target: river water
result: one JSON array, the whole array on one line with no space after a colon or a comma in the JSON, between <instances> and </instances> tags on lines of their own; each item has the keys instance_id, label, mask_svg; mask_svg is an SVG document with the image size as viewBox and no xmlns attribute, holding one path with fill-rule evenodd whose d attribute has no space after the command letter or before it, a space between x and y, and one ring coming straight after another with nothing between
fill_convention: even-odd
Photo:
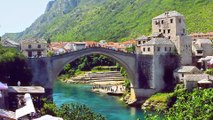
<instances>
[{"instance_id":1,"label":"river water","mask_svg":"<svg viewBox=\"0 0 213 120\"><path fill-rule=\"evenodd\" d=\"M136 120L137 118L144 119L144 115L142 111L133 107L129 107L124 103L121 101L120 101L118 97L111 96L103 94L100 94L94 93L90 91L91 87L92 86L85 85L67 84L59 82L56 82L54 86L53 95L53 99L54 101L57 105L58 106L62 105L64 103L77 103L84 104L91 108L94 112L99 113L106 117L107 119L108 120Z\"/></svg>"}]
</instances>

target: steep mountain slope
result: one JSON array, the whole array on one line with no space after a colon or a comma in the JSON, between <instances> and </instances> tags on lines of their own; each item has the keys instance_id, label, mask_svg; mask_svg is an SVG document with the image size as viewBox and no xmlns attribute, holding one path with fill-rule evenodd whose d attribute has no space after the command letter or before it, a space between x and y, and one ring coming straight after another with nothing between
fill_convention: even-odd
<instances>
[{"instance_id":1,"label":"steep mountain slope","mask_svg":"<svg viewBox=\"0 0 213 120\"><path fill-rule=\"evenodd\" d=\"M7 34L3 36L3 38L8 37L15 39L19 39L35 37L40 37L49 38L54 41L70 41L93 40L99 40L104 39L113 41L117 41L129 39L134 38L142 34L146 34L146 35L151 33L151 19L156 16L166 11L175 10L183 14L186 18L187 28L188 32L204 32L213 31L213 0L148 0L57 0L49 2L47 6L45 13L41 16L28 28L24 31L20 33L14 34Z\"/></svg>"}]
</instances>

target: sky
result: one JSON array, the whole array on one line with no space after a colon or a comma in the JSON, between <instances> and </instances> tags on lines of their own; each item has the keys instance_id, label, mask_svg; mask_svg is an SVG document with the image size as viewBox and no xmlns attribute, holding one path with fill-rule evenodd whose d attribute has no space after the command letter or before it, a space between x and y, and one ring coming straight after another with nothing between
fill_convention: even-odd
<instances>
[{"instance_id":1,"label":"sky","mask_svg":"<svg viewBox=\"0 0 213 120\"><path fill-rule=\"evenodd\" d=\"M39 16L43 14L46 8L46 6L49 0L0 0L0 36L1 36L5 33L13 33L20 32L24 30L32 24Z\"/></svg>"}]
</instances>

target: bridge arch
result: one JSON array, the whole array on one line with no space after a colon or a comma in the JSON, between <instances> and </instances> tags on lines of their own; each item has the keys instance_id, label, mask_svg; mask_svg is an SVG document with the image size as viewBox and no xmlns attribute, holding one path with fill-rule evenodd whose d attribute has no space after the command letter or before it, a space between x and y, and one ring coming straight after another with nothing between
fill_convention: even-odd
<instances>
[{"instance_id":1,"label":"bridge arch","mask_svg":"<svg viewBox=\"0 0 213 120\"><path fill-rule=\"evenodd\" d=\"M165 72L168 67L170 71L172 71L177 68L179 62L177 56L163 55L152 56L142 55L141 56L129 53L115 51L113 50L102 48L89 48L81 50L72 52L52 57L40 58L27 59L28 66L31 70L33 78L32 79L32 84L34 85L38 85L42 86L51 93L54 83L56 80L59 74L63 69L65 65L81 57L92 54L99 54L104 55L115 60L121 65L123 66L127 73L127 77L131 82L132 86L131 87L131 94L132 98L148 97L158 91L162 90L165 86L164 78L167 73Z\"/></svg>"},{"instance_id":2,"label":"bridge arch","mask_svg":"<svg viewBox=\"0 0 213 120\"><path fill-rule=\"evenodd\" d=\"M134 54L130 53L125 53L103 48L89 48L81 50L57 56L51 57L52 71L51 79L52 86L60 73L64 68L65 65L79 58L89 55L93 54L97 54L104 55L114 60L120 64L126 70L128 79L129 79L133 87L137 87L138 83L137 82L137 74L136 61L136 57Z\"/></svg>"}]
</instances>

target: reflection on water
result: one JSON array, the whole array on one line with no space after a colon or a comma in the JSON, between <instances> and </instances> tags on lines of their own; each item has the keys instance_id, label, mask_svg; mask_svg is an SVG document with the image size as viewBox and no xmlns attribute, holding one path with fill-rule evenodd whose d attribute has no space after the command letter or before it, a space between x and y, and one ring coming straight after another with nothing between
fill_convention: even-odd
<instances>
[{"instance_id":1,"label":"reflection on water","mask_svg":"<svg viewBox=\"0 0 213 120\"><path fill-rule=\"evenodd\" d=\"M135 116L136 114L136 108L132 107L130 109L131 116Z\"/></svg>"},{"instance_id":2,"label":"reflection on water","mask_svg":"<svg viewBox=\"0 0 213 120\"><path fill-rule=\"evenodd\" d=\"M139 108L129 107L126 104L119 100L119 98L102 94L97 94L90 91L91 87L92 86L66 84L58 82L57 82L54 87L53 96L54 101L57 105L58 106L62 105L64 103L77 103L84 104L91 108L94 111L103 115L108 119L106 120L136 120L137 118L144 119L143 114L143 113Z\"/></svg>"}]
</instances>

